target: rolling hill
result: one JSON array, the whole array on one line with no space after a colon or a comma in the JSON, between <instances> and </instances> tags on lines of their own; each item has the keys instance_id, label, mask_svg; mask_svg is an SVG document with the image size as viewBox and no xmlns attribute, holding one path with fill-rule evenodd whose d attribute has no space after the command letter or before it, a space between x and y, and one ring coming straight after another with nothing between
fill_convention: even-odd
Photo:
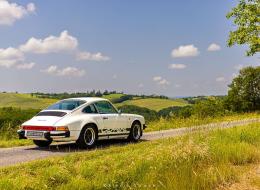
<instances>
[{"instance_id":1,"label":"rolling hill","mask_svg":"<svg viewBox=\"0 0 260 190\"><path fill-rule=\"evenodd\" d=\"M187 101L186 101L182 99L169 99L151 98L144 98L140 99L142 98L138 99L128 100L118 104L115 104L117 107L125 105L133 105L141 107L145 107L150 109L158 111L165 108L175 106L184 106L188 105Z\"/></svg>"},{"instance_id":2,"label":"rolling hill","mask_svg":"<svg viewBox=\"0 0 260 190\"><path fill-rule=\"evenodd\" d=\"M40 98L33 96L32 96L29 94L11 93L0 93L0 107L18 107L22 109L26 109L30 108L35 109L42 109L57 101L56 99Z\"/></svg>"},{"instance_id":3,"label":"rolling hill","mask_svg":"<svg viewBox=\"0 0 260 190\"><path fill-rule=\"evenodd\" d=\"M57 101L58 101L58 99L50 98L41 98L34 96L29 95L31 94L9 93L0 93L0 107L18 107L22 109L26 109L31 108L36 109L40 109L44 108ZM188 101L181 99L169 99L151 98L147 98L133 97L133 99L131 100L123 101L125 102L115 104L116 108L125 105L133 105L141 107L145 107L154 110L158 111L164 108L170 107L173 106L183 106L188 105ZM101 97L108 99L113 102L113 100L117 99L124 95L125 94L108 94L110 95L105 95Z\"/></svg>"}]
</instances>

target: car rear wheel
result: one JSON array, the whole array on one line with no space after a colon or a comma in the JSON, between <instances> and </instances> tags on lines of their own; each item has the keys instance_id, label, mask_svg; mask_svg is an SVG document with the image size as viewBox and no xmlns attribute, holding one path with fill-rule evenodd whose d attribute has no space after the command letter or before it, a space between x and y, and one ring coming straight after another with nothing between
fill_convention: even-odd
<instances>
[{"instance_id":1,"label":"car rear wheel","mask_svg":"<svg viewBox=\"0 0 260 190\"><path fill-rule=\"evenodd\" d=\"M142 135L142 131L141 124L138 122L134 122L132 125L129 136L128 137L129 140L133 142L135 142L139 141Z\"/></svg>"},{"instance_id":2,"label":"car rear wheel","mask_svg":"<svg viewBox=\"0 0 260 190\"><path fill-rule=\"evenodd\" d=\"M33 140L34 144L38 146L39 147L47 147L53 142L50 140L46 141L42 140Z\"/></svg>"},{"instance_id":3,"label":"car rear wheel","mask_svg":"<svg viewBox=\"0 0 260 190\"><path fill-rule=\"evenodd\" d=\"M96 141L97 137L97 133L96 128L90 125L91 126L87 126L83 128L80 134L79 138L76 142L77 145L81 148L91 148L95 146Z\"/></svg>"}]
</instances>

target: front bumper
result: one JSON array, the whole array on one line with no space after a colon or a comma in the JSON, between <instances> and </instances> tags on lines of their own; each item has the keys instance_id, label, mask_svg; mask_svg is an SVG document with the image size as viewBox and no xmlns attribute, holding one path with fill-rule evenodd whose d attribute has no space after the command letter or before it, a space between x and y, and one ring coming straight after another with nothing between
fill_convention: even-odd
<instances>
[{"instance_id":1,"label":"front bumper","mask_svg":"<svg viewBox=\"0 0 260 190\"><path fill-rule=\"evenodd\" d=\"M70 136L70 131L59 131L59 132L41 131L43 132L43 136L41 138L48 140L51 140L63 138L69 138ZM30 136L26 136L26 131L21 129L17 131L19 138L20 139L39 139L39 137Z\"/></svg>"}]
</instances>

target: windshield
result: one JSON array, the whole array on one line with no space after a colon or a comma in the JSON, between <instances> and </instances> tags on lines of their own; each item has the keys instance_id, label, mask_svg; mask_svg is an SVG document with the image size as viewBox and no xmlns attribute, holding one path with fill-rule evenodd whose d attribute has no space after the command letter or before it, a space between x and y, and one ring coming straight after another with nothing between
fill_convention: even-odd
<instances>
[{"instance_id":1,"label":"windshield","mask_svg":"<svg viewBox=\"0 0 260 190\"><path fill-rule=\"evenodd\" d=\"M46 110L73 110L83 104L87 102L80 100L64 100L62 101L61 101L48 107Z\"/></svg>"}]
</instances>

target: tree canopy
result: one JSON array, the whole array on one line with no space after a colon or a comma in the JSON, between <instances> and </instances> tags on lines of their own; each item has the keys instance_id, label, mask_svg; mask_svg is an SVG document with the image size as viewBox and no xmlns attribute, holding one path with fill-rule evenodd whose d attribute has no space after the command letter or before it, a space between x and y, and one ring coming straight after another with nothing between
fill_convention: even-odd
<instances>
[{"instance_id":1,"label":"tree canopy","mask_svg":"<svg viewBox=\"0 0 260 190\"><path fill-rule=\"evenodd\" d=\"M237 27L235 31L231 31L229 35L228 44L229 47L234 45L236 44L241 45L245 44L249 45L249 49L246 51L247 56L251 56L258 52L260 52L260 0L240 0L239 4L230 11L227 15L227 19L233 18L233 22Z\"/></svg>"},{"instance_id":2,"label":"tree canopy","mask_svg":"<svg viewBox=\"0 0 260 190\"><path fill-rule=\"evenodd\" d=\"M231 110L234 111L253 111L260 110L260 66L256 67L247 67L242 69L237 77L235 77L229 87L230 88L228 92L227 103Z\"/></svg>"}]
</instances>

